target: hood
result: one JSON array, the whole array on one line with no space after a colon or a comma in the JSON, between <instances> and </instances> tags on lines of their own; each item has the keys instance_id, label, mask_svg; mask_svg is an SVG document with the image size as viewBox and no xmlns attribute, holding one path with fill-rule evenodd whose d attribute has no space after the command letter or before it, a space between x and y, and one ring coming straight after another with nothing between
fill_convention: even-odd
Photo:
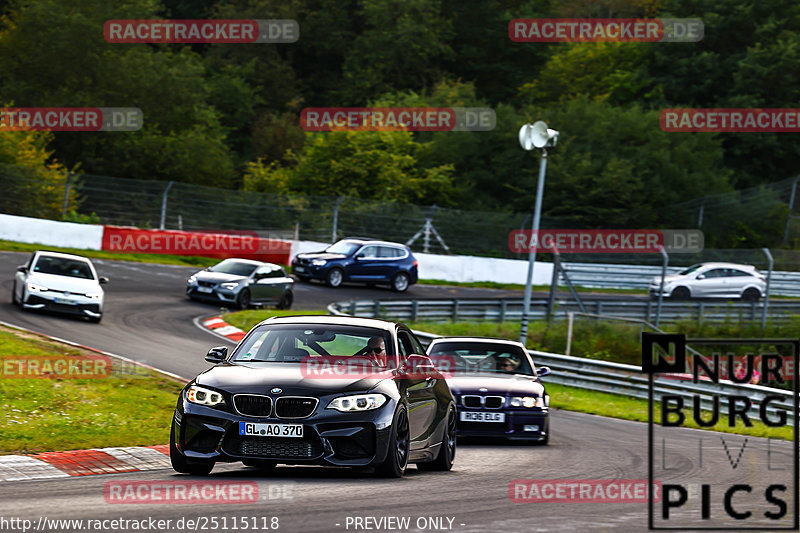
<instances>
[{"instance_id":1,"label":"hood","mask_svg":"<svg viewBox=\"0 0 800 533\"><path fill-rule=\"evenodd\" d=\"M471 374L469 375L457 375L447 380L453 394L470 394L507 396L515 395L543 396L545 387L529 377L515 376L502 377L480 374ZM479 391L480 388L487 388L488 392Z\"/></svg>"},{"instance_id":2,"label":"hood","mask_svg":"<svg viewBox=\"0 0 800 533\"><path fill-rule=\"evenodd\" d=\"M664 277L664 283L665 285L671 282L686 278L687 277L679 274L669 274ZM651 284L660 285L661 281L661 277L659 276L652 279Z\"/></svg>"},{"instance_id":3,"label":"hood","mask_svg":"<svg viewBox=\"0 0 800 533\"><path fill-rule=\"evenodd\" d=\"M331 253L322 251L320 252L316 252L299 254L295 257L298 259L305 259L309 260L318 259L332 260L337 259L342 259L346 257L346 255L337 253Z\"/></svg>"},{"instance_id":4,"label":"hood","mask_svg":"<svg viewBox=\"0 0 800 533\"><path fill-rule=\"evenodd\" d=\"M213 367L197 376L196 381L197 385L204 385L232 393L243 393L270 394L270 389L277 387L282 389L281 395L305 395L320 396L337 393L356 392L364 392L372 389L385 379L392 379L392 372L385 372L369 378L348 378L306 377L301 370L301 365L293 363L257 363L237 362L237 364L227 363Z\"/></svg>"},{"instance_id":5,"label":"hood","mask_svg":"<svg viewBox=\"0 0 800 533\"><path fill-rule=\"evenodd\" d=\"M102 292L99 282L94 279L85 279L59 275L39 273L35 272L28 277L28 281L33 284L40 285L52 290L75 293Z\"/></svg>"},{"instance_id":6,"label":"hood","mask_svg":"<svg viewBox=\"0 0 800 533\"><path fill-rule=\"evenodd\" d=\"M209 271L201 271L194 274L196 279L204 281L217 283L239 281L247 278L247 276L236 275Z\"/></svg>"}]
</instances>

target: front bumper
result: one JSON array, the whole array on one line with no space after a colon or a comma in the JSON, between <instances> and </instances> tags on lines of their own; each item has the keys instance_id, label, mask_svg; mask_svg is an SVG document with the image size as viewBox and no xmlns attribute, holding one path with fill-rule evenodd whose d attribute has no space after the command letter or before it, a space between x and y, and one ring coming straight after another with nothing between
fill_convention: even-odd
<instances>
[{"instance_id":1,"label":"front bumper","mask_svg":"<svg viewBox=\"0 0 800 533\"><path fill-rule=\"evenodd\" d=\"M298 420L244 416L212 408L196 405L183 401L173 419L178 450L188 459L197 461L232 462L255 459L273 461L284 464L309 464L358 467L374 466L384 461L389 447L391 428L396 402L390 401L380 409L358 413L341 413L333 410L319 409L310 417ZM295 424L303 424L303 438L243 436L239 435L239 422Z\"/></svg>"},{"instance_id":2,"label":"front bumper","mask_svg":"<svg viewBox=\"0 0 800 533\"><path fill-rule=\"evenodd\" d=\"M235 303L239 292L230 291L211 286L211 292L201 292L198 287L198 285L188 285L186 291L187 296L199 300L217 303Z\"/></svg>"},{"instance_id":3,"label":"front bumper","mask_svg":"<svg viewBox=\"0 0 800 533\"><path fill-rule=\"evenodd\" d=\"M298 277L302 278L325 279L327 275L327 270L331 265L328 264L320 266L315 266L310 263L301 263L294 261L292 264L292 273Z\"/></svg>"},{"instance_id":4,"label":"front bumper","mask_svg":"<svg viewBox=\"0 0 800 533\"><path fill-rule=\"evenodd\" d=\"M68 304L55 302L58 297L43 296L39 294L29 294L26 299L23 305L25 309L36 310L42 310L92 318L99 318L102 314L102 301L92 300L86 297L72 297L68 299L76 302Z\"/></svg>"},{"instance_id":5,"label":"front bumper","mask_svg":"<svg viewBox=\"0 0 800 533\"><path fill-rule=\"evenodd\" d=\"M476 411L505 413L505 422L469 422L458 419L457 434L463 437L499 437L511 440L541 440L545 439L549 430L549 415L547 409L527 409L523 410L509 409L477 409L461 407L460 411Z\"/></svg>"}]
</instances>

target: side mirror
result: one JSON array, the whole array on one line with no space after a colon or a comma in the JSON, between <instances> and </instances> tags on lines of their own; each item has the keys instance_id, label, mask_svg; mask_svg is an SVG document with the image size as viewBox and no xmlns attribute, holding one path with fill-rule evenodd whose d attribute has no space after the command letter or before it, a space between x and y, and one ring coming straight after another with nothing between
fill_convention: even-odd
<instances>
[{"instance_id":1,"label":"side mirror","mask_svg":"<svg viewBox=\"0 0 800 533\"><path fill-rule=\"evenodd\" d=\"M540 366L542 367L538 367L538 377L543 377L548 375L551 374L551 370L549 367L545 366Z\"/></svg>"},{"instance_id":2,"label":"side mirror","mask_svg":"<svg viewBox=\"0 0 800 533\"><path fill-rule=\"evenodd\" d=\"M364 258L366 256L362 253L358 253L354 258L355 260L359 260Z\"/></svg>"},{"instance_id":3,"label":"side mirror","mask_svg":"<svg viewBox=\"0 0 800 533\"><path fill-rule=\"evenodd\" d=\"M98 278L99 284L106 284L109 282L109 278L104 276L102 276Z\"/></svg>"},{"instance_id":4,"label":"side mirror","mask_svg":"<svg viewBox=\"0 0 800 533\"><path fill-rule=\"evenodd\" d=\"M698 274L696 278L697 280L701 280L706 279L706 275L704 274Z\"/></svg>"},{"instance_id":5,"label":"side mirror","mask_svg":"<svg viewBox=\"0 0 800 533\"><path fill-rule=\"evenodd\" d=\"M432 359L426 355L412 354L407 357L407 358L405 363L401 366L400 373L407 376L418 378L437 376L439 375L438 370L434 364Z\"/></svg>"},{"instance_id":6,"label":"side mirror","mask_svg":"<svg viewBox=\"0 0 800 533\"><path fill-rule=\"evenodd\" d=\"M205 357L206 362L217 363L222 362L227 358L228 348L224 346L219 347L215 347L210 349Z\"/></svg>"},{"instance_id":7,"label":"side mirror","mask_svg":"<svg viewBox=\"0 0 800 533\"><path fill-rule=\"evenodd\" d=\"M18 272L27 273L28 271L28 267L24 265L20 266L17 269Z\"/></svg>"}]
</instances>

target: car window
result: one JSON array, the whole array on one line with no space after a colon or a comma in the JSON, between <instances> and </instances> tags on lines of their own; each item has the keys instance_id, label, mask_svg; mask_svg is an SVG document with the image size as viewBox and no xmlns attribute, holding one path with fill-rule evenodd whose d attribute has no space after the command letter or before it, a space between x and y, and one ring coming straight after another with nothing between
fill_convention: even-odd
<instances>
[{"instance_id":1,"label":"car window","mask_svg":"<svg viewBox=\"0 0 800 533\"><path fill-rule=\"evenodd\" d=\"M696 271L703 266L701 265L703 264L695 264L680 272L679 274L682 275L688 275Z\"/></svg>"},{"instance_id":2,"label":"car window","mask_svg":"<svg viewBox=\"0 0 800 533\"><path fill-rule=\"evenodd\" d=\"M273 266L263 266L256 269L255 275L264 278L276 278L285 277L285 275L281 269Z\"/></svg>"},{"instance_id":3,"label":"car window","mask_svg":"<svg viewBox=\"0 0 800 533\"><path fill-rule=\"evenodd\" d=\"M359 253L361 255L365 258L375 258L379 257L378 254L378 246L367 246L362 249Z\"/></svg>"},{"instance_id":4,"label":"car window","mask_svg":"<svg viewBox=\"0 0 800 533\"><path fill-rule=\"evenodd\" d=\"M414 335L409 335L411 341L413 346L413 353L418 354L424 354L426 353L424 348L419 341Z\"/></svg>"},{"instance_id":5,"label":"car window","mask_svg":"<svg viewBox=\"0 0 800 533\"><path fill-rule=\"evenodd\" d=\"M85 279L94 279L89 263L78 259L72 259L45 255L41 255L37 260L32 270L37 273L57 275Z\"/></svg>"},{"instance_id":6,"label":"car window","mask_svg":"<svg viewBox=\"0 0 800 533\"><path fill-rule=\"evenodd\" d=\"M339 241L326 249L325 251L329 253L334 253L338 254L349 255L359 248L360 244L356 242L350 241Z\"/></svg>"},{"instance_id":7,"label":"car window","mask_svg":"<svg viewBox=\"0 0 800 533\"><path fill-rule=\"evenodd\" d=\"M398 331L398 341L400 353L403 359L414 352L414 347L408 334L403 331Z\"/></svg>"},{"instance_id":8,"label":"car window","mask_svg":"<svg viewBox=\"0 0 800 533\"><path fill-rule=\"evenodd\" d=\"M727 269L713 269L704 273L706 279L726 277L726 273L725 270Z\"/></svg>"},{"instance_id":9,"label":"car window","mask_svg":"<svg viewBox=\"0 0 800 533\"><path fill-rule=\"evenodd\" d=\"M747 277L752 276L752 274L736 269L728 269L728 276L731 277Z\"/></svg>"},{"instance_id":10,"label":"car window","mask_svg":"<svg viewBox=\"0 0 800 533\"><path fill-rule=\"evenodd\" d=\"M250 276L258 266L253 264L227 259L209 268L208 271L241 276Z\"/></svg>"},{"instance_id":11,"label":"car window","mask_svg":"<svg viewBox=\"0 0 800 533\"><path fill-rule=\"evenodd\" d=\"M512 373L528 375L533 375L534 369L527 355L517 346L494 343L472 342L441 342L434 345L431 349L429 355L435 361L441 358L449 358L453 360L458 371L473 373L480 373L503 374ZM504 365L510 361L512 364L510 368Z\"/></svg>"}]
</instances>

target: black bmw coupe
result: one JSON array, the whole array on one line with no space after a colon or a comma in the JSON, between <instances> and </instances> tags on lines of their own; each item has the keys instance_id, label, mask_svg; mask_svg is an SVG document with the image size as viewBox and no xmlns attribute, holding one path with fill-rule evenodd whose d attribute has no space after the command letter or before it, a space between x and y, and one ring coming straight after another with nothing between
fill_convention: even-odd
<instances>
[{"instance_id":1,"label":"black bmw coupe","mask_svg":"<svg viewBox=\"0 0 800 533\"><path fill-rule=\"evenodd\" d=\"M424 470L450 470L456 452L456 405L447 383L426 355L419 341L405 325L380 320L323 316L270 318L254 327L230 354L225 347L211 349L205 359L216 364L192 380L180 393L171 428L170 456L173 468L178 472L200 475L209 474L216 462L236 462L267 469L279 464L311 464L375 468L378 473L391 477L402 477L409 462Z\"/></svg>"}]
</instances>

